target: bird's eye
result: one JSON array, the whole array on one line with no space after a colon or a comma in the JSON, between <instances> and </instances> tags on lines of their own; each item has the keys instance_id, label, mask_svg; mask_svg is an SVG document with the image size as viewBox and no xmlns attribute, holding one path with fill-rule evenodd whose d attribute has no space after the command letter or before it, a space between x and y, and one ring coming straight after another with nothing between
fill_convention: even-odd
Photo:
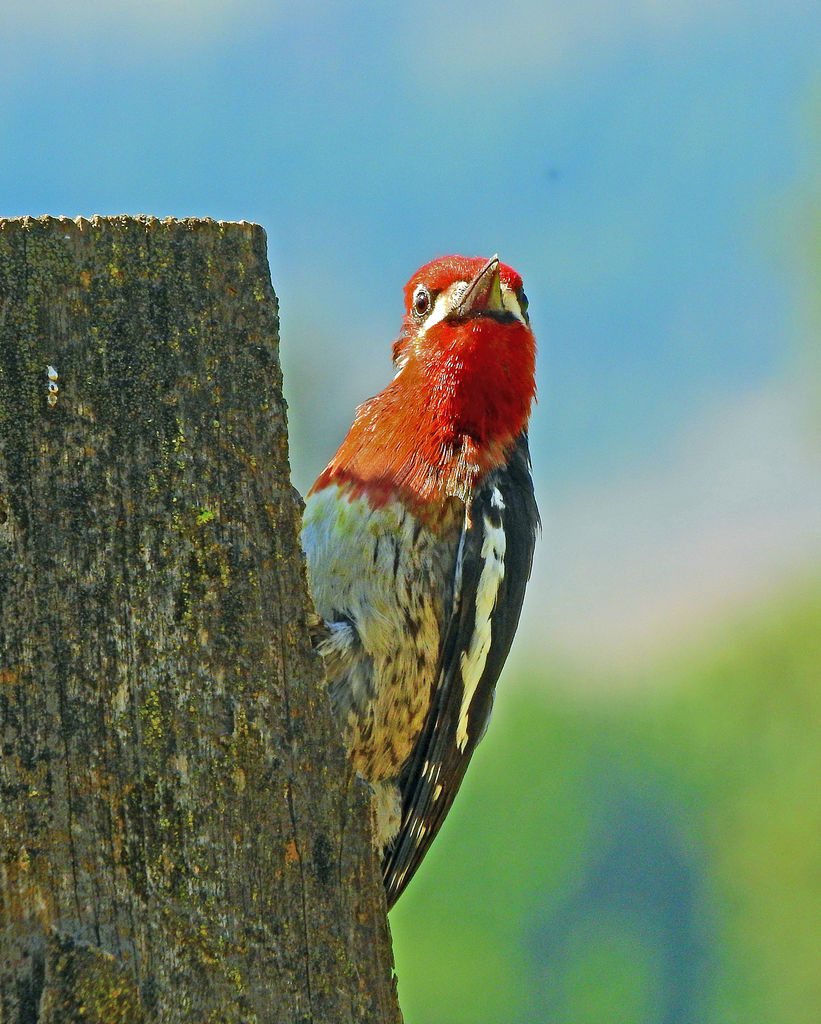
<instances>
[{"instance_id":1,"label":"bird's eye","mask_svg":"<svg viewBox=\"0 0 821 1024\"><path fill-rule=\"evenodd\" d=\"M430 308L431 302L431 297L430 293L426 287L422 285L418 285L414 292L412 303L414 313L420 318L424 316Z\"/></svg>"}]
</instances>

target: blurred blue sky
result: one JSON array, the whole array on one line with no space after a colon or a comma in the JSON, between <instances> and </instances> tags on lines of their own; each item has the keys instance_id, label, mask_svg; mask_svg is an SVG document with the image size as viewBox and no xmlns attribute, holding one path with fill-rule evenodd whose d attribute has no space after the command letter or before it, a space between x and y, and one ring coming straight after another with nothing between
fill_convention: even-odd
<instances>
[{"instance_id":1,"label":"blurred blue sky","mask_svg":"<svg viewBox=\"0 0 821 1024\"><path fill-rule=\"evenodd\" d=\"M671 0L558 2L366 4L307 0L299 5L253 0L4 1L0 13L0 215L143 213L256 220L268 231L272 276L282 309L283 362L291 414L295 484L303 491L332 454L358 403L390 379L389 346L399 327L402 285L421 262L448 251L500 256L523 274L540 347L539 400L532 427L535 471L548 526L536 573L543 600L531 602L530 630L578 654L588 649L591 629L602 652L634 635L638 646L665 625L711 617L715 607L821 559L821 464L802 389L800 353L812 347L806 216L820 190L821 6L808 0Z\"/></svg>"}]
</instances>

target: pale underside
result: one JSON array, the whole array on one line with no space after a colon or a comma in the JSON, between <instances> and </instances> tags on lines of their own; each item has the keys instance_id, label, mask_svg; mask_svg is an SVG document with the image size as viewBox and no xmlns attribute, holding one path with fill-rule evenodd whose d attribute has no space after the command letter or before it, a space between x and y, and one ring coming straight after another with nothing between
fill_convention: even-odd
<instances>
[{"instance_id":1,"label":"pale underside","mask_svg":"<svg viewBox=\"0 0 821 1024\"><path fill-rule=\"evenodd\" d=\"M454 576L460 529L449 529L440 537L394 500L374 510L363 496L350 500L334 484L307 498L302 537L306 552L309 584L317 613L330 625L330 637L321 644L333 708L356 769L372 785L395 780L411 752L428 712L439 659L443 623L452 605ZM397 793L380 797L391 809Z\"/></svg>"},{"instance_id":2,"label":"pale underside","mask_svg":"<svg viewBox=\"0 0 821 1024\"><path fill-rule=\"evenodd\" d=\"M394 838L401 820L401 796L397 780L421 732L442 667L440 661L443 635L454 606L460 570L457 566L462 523L457 520L450 529L434 533L396 500L374 510L363 496L349 501L334 485L308 497L303 524L303 544L306 550L309 583L316 609L328 626L331 634L320 645L328 679L331 702L355 768L375 789L376 845L382 849ZM461 704L456 739L462 751L468 742L468 711L483 671L491 641L491 623L499 584L504 576L505 537L501 524L493 526L485 514L483 523L482 570L476 594L474 628L460 659ZM499 515L504 506L496 488L490 503Z\"/></svg>"}]
</instances>

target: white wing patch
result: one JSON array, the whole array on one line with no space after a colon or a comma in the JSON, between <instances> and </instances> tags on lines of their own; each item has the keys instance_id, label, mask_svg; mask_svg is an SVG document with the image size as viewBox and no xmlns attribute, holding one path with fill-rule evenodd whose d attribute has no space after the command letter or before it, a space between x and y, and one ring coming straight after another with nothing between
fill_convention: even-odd
<instances>
[{"instance_id":1,"label":"white wing patch","mask_svg":"<svg viewBox=\"0 0 821 1024\"><path fill-rule=\"evenodd\" d=\"M472 700L483 673L492 638L491 620L501 582L505 574L506 537L503 523L496 527L488 516L484 515L484 535L481 553L483 563L476 595L474 629L468 649L460 655L460 669L464 688L456 734L458 749L463 753L468 741L468 715ZM504 503L499 488L494 488L490 501L491 505L500 512L504 510Z\"/></svg>"}]
</instances>

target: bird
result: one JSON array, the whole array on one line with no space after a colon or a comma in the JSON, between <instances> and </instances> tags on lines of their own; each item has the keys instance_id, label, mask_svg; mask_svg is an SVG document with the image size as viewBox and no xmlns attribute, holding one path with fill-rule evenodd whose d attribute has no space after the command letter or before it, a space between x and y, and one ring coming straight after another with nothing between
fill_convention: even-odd
<instances>
[{"instance_id":1,"label":"bird","mask_svg":"<svg viewBox=\"0 0 821 1024\"><path fill-rule=\"evenodd\" d=\"M422 265L405 286L405 314L392 353L395 375L383 390L359 406L349 432L306 496L301 536L312 603L325 626L316 645L324 663L331 705L354 768L373 788L373 839L381 862L388 909L392 908L422 861L451 806L490 717L496 684L517 628L540 522L531 473L527 426L535 396L535 342L521 276L496 255L490 258L450 255Z\"/></svg>"}]
</instances>

